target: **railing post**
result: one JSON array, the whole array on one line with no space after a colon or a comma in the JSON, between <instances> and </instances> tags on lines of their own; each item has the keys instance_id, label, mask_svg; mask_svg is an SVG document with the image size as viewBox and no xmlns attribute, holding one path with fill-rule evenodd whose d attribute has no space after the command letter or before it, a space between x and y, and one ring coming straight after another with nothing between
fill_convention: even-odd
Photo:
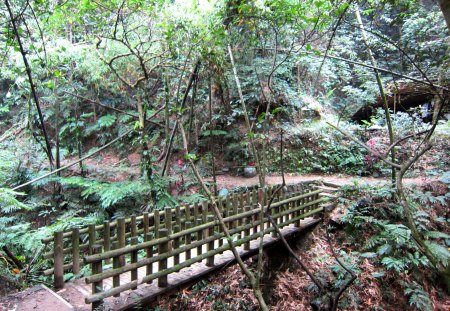
<instances>
[{"instance_id":1,"label":"railing post","mask_svg":"<svg viewBox=\"0 0 450 311\"><path fill-rule=\"evenodd\" d=\"M102 273L102 260L98 261L91 264L91 267L92 275L94 275ZM92 294L94 294L99 293L103 291L103 282L101 279L100 281L92 283ZM103 300L99 300L92 303L92 310L100 310L103 304ZM92 254L100 254L102 251L102 246L100 245L93 245L92 248Z\"/></svg>"},{"instance_id":2,"label":"railing post","mask_svg":"<svg viewBox=\"0 0 450 311\"><path fill-rule=\"evenodd\" d=\"M131 254L130 262L133 264L133 263L137 263L138 259L138 251L132 251ZM138 278L138 269L135 269L131 270L131 281L137 280ZM137 237L131 237L130 241L132 246L137 244ZM137 289L137 286L132 287L134 288L130 288L133 290Z\"/></svg>"},{"instance_id":3,"label":"railing post","mask_svg":"<svg viewBox=\"0 0 450 311\"><path fill-rule=\"evenodd\" d=\"M180 246L180 238L178 237L173 240L173 249L175 250L179 248ZM180 262L180 256L181 255L177 254L175 255L174 256L174 265L178 265ZM173 228L174 232L175 233L180 231L180 227L177 223Z\"/></svg>"},{"instance_id":4,"label":"railing post","mask_svg":"<svg viewBox=\"0 0 450 311\"><path fill-rule=\"evenodd\" d=\"M56 231L58 232L54 232L54 285L55 289L59 289L64 288L64 265L63 242L63 232L61 231Z\"/></svg>"},{"instance_id":5,"label":"railing post","mask_svg":"<svg viewBox=\"0 0 450 311\"><path fill-rule=\"evenodd\" d=\"M203 238L202 230L198 230L197 233L196 241L201 241ZM197 247L197 256L201 255L202 253L202 245L201 245ZM198 219L196 219L195 226L196 227L201 225L202 223L202 219L200 218Z\"/></svg>"},{"instance_id":6,"label":"railing post","mask_svg":"<svg viewBox=\"0 0 450 311\"><path fill-rule=\"evenodd\" d=\"M192 238L191 233L190 233L185 236L185 244L186 246L191 244ZM191 259L191 249L187 250L186 249L185 258L187 260ZM185 224L185 228L186 230L191 228L192 226L192 225L191 221L186 221Z\"/></svg>"},{"instance_id":7,"label":"railing post","mask_svg":"<svg viewBox=\"0 0 450 311\"><path fill-rule=\"evenodd\" d=\"M158 245L158 255L160 255L164 254L168 252L169 244L168 242L164 242ZM167 287L168 285L168 277L166 274L165 276L159 277L158 280L158 287ZM163 259L161 259L158 263L158 272L160 272L166 269L167 269L167 258ZM166 229L160 229L159 232L159 236L160 238L164 238L168 236L168 230Z\"/></svg>"},{"instance_id":8,"label":"railing post","mask_svg":"<svg viewBox=\"0 0 450 311\"><path fill-rule=\"evenodd\" d=\"M145 240L146 238L146 237L149 232L149 216L148 212L144 212L143 215L143 234Z\"/></svg>"},{"instance_id":9,"label":"railing post","mask_svg":"<svg viewBox=\"0 0 450 311\"><path fill-rule=\"evenodd\" d=\"M206 234L205 239L214 235L214 226L212 226L204 231L206 231ZM213 255L209 257L208 257L206 262L206 266L210 267L214 266L214 255ZM207 247L207 252L214 250L214 240L208 242ZM213 222L215 218L213 215L208 215L207 220L207 222Z\"/></svg>"},{"instance_id":10,"label":"railing post","mask_svg":"<svg viewBox=\"0 0 450 311\"><path fill-rule=\"evenodd\" d=\"M130 221L130 229L131 237L136 237L137 233L137 232L136 216L132 215Z\"/></svg>"},{"instance_id":11,"label":"railing post","mask_svg":"<svg viewBox=\"0 0 450 311\"><path fill-rule=\"evenodd\" d=\"M191 220L190 205L186 205L184 210L185 212L184 227L186 230L187 226L187 222L190 222Z\"/></svg>"},{"instance_id":12,"label":"railing post","mask_svg":"<svg viewBox=\"0 0 450 311\"><path fill-rule=\"evenodd\" d=\"M93 246L94 246L96 241L96 237L95 224L89 224L88 227L88 235L89 241L88 240L89 249L88 251L90 256L91 255L93 254Z\"/></svg>"},{"instance_id":13,"label":"railing post","mask_svg":"<svg viewBox=\"0 0 450 311\"><path fill-rule=\"evenodd\" d=\"M178 229L181 230L181 214L180 207L178 204L175 208L175 221L176 225L180 228Z\"/></svg>"},{"instance_id":14,"label":"railing post","mask_svg":"<svg viewBox=\"0 0 450 311\"><path fill-rule=\"evenodd\" d=\"M72 228L72 264L73 262L72 270L75 275L80 273L80 256L79 237L79 230L78 228L74 228L73 230Z\"/></svg>"},{"instance_id":15,"label":"railing post","mask_svg":"<svg viewBox=\"0 0 450 311\"><path fill-rule=\"evenodd\" d=\"M146 252L146 258L151 258L153 255L153 246L152 246L145 248ZM146 265L146 275L149 275L153 273L153 265L152 263ZM144 237L146 242L149 241L150 241L150 234L146 234ZM148 282L151 283L151 282L152 281Z\"/></svg>"},{"instance_id":16,"label":"railing post","mask_svg":"<svg viewBox=\"0 0 450 311\"><path fill-rule=\"evenodd\" d=\"M103 239L104 241L103 246L104 252L110 251L111 250L110 233L110 225L109 221L104 221L103 226ZM109 260L104 261L109 264L110 260Z\"/></svg>"},{"instance_id":17,"label":"railing post","mask_svg":"<svg viewBox=\"0 0 450 311\"><path fill-rule=\"evenodd\" d=\"M154 228L155 238L157 239L159 238L160 222L160 215L159 210L155 210L154 213Z\"/></svg>"},{"instance_id":18,"label":"railing post","mask_svg":"<svg viewBox=\"0 0 450 311\"><path fill-rule=\"evenodd\" d=\"M168 234L171 234L172 230L172 208L169 207L165 207L164 211L165 213L165 218L164 223L165 221L165 227L168 231Z\"/></svg>"},{"instance_id":19,"label":"railing post","mask_svg":"<svg viewBox=\"0 0 450 311\"><path fill-rule=\"evenodd\" d=\"M251 215L243 218L244 222L244 226L245 225L249 224L252 219L252 215ZM250 248L250 241L248 241L244 243L244 250L249 250ZM250 234L250 230L249 228L244 230L244 238L248 237ZM250 205L246 205L245 208L245 212L247 212L251 211L251 207Z\"/></svg>"},{"instance_id":20,"label":"railing post","mask_svg":"<svg viewBox=\"0 0 450 311\"><path fill-rule=\"evenodd\" d=\"M202 204L202 223L205 223L207 221L208 211L209 202L207 201L203 201Z\"/></svg>"},{"instance_id":21,"label":"railing post","mask_svg":"<svg viewBox=\"0 0 450 311\"><path fill-rule=\"evenodd\" d=\"M195 224L196 219L200 218L199 217L199 205L198 203L194 203L193 210L193 215L194 217L193 220Z\"/></svg>"},{"instance_id":22,"label":"railing post","mask_svg":"<svg viewBox=\"0 0 450 311\"><path fill-rule=\"evenodd\" d=\"M232 200L233 210L233 215L237 215L238 211L238 198L236 194L233 194ZM233 228L239 227L238 226L238 221L234 221L236 222L233 222Z\"/></svg>"},{"instance_id":23,"label":"railing post","mask_svg":"<svg viewBox=\"0 0 450 311\"><path fill-rule=\"evenodd\" d=\"M117 219L117 236L118 244L117 248L124 248L126 244L126 236L125 219L122 217ZM119 261L119 267L121 267L125 265L125 257L126 256L122 255L118 257Z\"/></svg>"},{"instance_id":24,"label":"railing post","mask_svg":"<svg viewBox=\"0 0 450 311\"><path fill-rule=\"evenodd\" d=\"M114 257L113 258L113 269L116 269L120 267L120 257L118 256ZM118 275L113 277L113 288L120 286L120 275ZM118 241L114 241L112 244L112 249L114 249L114 250L119 248L119 243ZM119 293L115 295L113 296L115 297L120 297L120 293Z\"/></svg>"}]
</instances>

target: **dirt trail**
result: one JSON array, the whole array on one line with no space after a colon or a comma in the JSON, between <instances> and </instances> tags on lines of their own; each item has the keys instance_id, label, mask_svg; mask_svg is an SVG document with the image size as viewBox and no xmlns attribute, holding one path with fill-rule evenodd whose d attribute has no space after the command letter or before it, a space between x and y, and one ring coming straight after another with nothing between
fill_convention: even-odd
<instances>
[{"instance_id":1,"label":"dirt trail","mask_svg":"<svg viewBox=\"0 0 450 311\"><path fill-rule=\"evenodd\" d=\"M286 174L285 179L287 184L296 183L304 181L315 180L321 179L328 182L340 185L350 185L356 182L360 184L382 185L390 182L390 178L361 177L341 174L339 175L322 175L318 174L296 175L290 175ZM230 188L246 186L258 185L258 177L247 178L240 176L222 175L218 175L217 178L218 189L225 188L231 189ZM419 187L435 180L423 177L418 177L416 178L405 178L404 183L408 185L416 185ZM267 176L266 181L268 185L280 184L282 181L282 177L278 175L271 176ZM212 178L208 178L207 181L212 182Z\"/></svg>"}]
</instances>

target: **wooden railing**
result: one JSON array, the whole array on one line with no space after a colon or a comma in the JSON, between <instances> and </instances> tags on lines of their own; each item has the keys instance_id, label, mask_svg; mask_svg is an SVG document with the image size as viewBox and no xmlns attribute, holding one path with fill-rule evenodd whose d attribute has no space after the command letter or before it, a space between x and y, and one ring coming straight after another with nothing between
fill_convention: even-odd
<instances>
[{"instance_id":1,"label":"wooden railing","mask_svg":"<svg viewBox=\"0 0 450 311\"><path fill-rule=\"evenodd\" d=\"M208 265L214 265L214 255L229 249L212 211L210 202L205 201L198 204L175 207L131 217L127 219L120 218L112 222L106 221L101 225L90 225L86 228L75 228L62 232L55 232L53 236L43 239L48 251L43 256L47 259L53 259L54 267L45 271L46 276L53 274L55 288L62 288L64 284L64 272L79 274L81 265L91 264L92 275L86 278L87 283L93 283L93 293L85 302L96 304L106 297L117 295L126 290L133 289L139 285L157 279L160 286L167 286L167 275L205 259ZM259 219L258 203L265 205L276 186L245 192L217 198L218 205L232 234L238 236L237 244L248 248L250 240L257 238L261 229L266 233L274 231L267 219ZM307 182L289 186L286 192L278 194L272 205L272 214L281 227L294 223L299 224L300 219L321 211L319 204L326 199L319 198L320 190L315 190L316 182ZM101 290L101 282L107 278L113 278L113 288L105 291ZM120 285L120 274L131 272L131 282ZM146 267L146 276L138 280L137 268ZM153 264L158 265L158 271L152 274ZM173 264L169 269L166 262L170 257ZM104 265L112 265L112 269L105 270Z\"/></svg>"}]
</instances>

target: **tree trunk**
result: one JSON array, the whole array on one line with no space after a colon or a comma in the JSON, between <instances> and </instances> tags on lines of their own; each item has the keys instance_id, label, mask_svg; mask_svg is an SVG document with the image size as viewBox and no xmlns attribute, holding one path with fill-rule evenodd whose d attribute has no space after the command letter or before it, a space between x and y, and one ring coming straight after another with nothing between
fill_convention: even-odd
<instances>
[{"instance_id":1,"label":"tree trunk","mask_svg":"<svg viewBox=\"0 0 450 311\"><path fill-rule=\"evenodd\" d=\"M439 2L440 8L442 12L447 25L447 27L450 33L450 0L439 0Z\"/></svg>"}]
</instances>

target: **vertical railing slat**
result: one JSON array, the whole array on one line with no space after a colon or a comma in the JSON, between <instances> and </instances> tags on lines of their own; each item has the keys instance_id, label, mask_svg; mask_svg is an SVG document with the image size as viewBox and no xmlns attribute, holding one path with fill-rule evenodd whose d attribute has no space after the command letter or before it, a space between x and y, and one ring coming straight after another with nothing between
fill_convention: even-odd
<instances>
[{"instance_id":1,"label":"vertical railing slat","mask_svg":"<svg viewBox=\"0 0 450 311\"><path fill-rule=\"evenodd\" d=\"M72 263L73 265L72 270L75 275L80 273L80 242L79 244L80 240L79 228L73 228L72 231Z\"/></svg>"},{"instance_id":2,"label":"vertical railing slat","mask_svg":"<svg viewBox=\"0 0 450 311\"><path fill-rule=\"evenodd\" d=\"M54 232L54 285L55 289L60 289L64 287L64 256L63 251L64 247L63 242L63 232L61 231L56 231L58 232Z\"/></svg>"},{"instance_id":3,"label":"vertical railing slat","mask_svg":"<svg viewBox=\"0 0 450 311\"><path fill-rule=\"evenodd\" d=\"M158 245L158 255L161 255L168 252L168 248L169 246L168 242L164 242ZM167 287L168 285L168 279L167 275L158 278L158 287ZM158 270L159 272L163 271L168 268L167 267L167 258L163 259L161 259L158 263ZM165 227L165 229L160 229L159 232L159 238L163 238L168 236L168 231Z\"/></svg>"},{"instance_id":4,"label":"vertical railing slat","mask_svg":"<svg viewBox=\"0 0 450 311\"><path fill-rule=\"evenodd\" d=\"M102 273L103 268L102 267L102 262L101 260L91 264L91 267L92 275L94 275ZM92 283L92 294L102 293L103 289L103 282L102 280L97 282ZM101 309L103 304L103 300L98 300L100 301L93 302L92 305L92 310L99 310ZM92 246L92 254L100 254L102 251L102 246L96 244Z\"/></svg>"}]
</instances>

